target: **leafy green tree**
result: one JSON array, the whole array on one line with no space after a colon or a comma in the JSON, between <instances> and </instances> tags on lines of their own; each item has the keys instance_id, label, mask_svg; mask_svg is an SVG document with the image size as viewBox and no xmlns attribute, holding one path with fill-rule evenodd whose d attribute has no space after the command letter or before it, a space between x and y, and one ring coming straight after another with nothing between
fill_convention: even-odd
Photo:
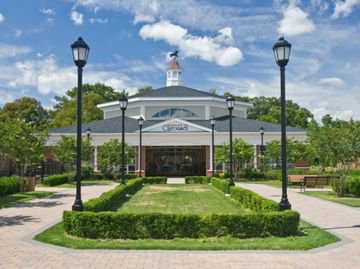
<instances>
[{"instance_id":1,"label":"leafy green tree","mask_svg":"<svg viewBox=\"0 0 360 269\"><path fill-rule=\"evenodd\" d=\"M63 164L68 172L74 170L77 155L76 142L76 138L73 136L68 136L62 135L60 140L56 144L53 149L56 160ZM82 142L82 152L81 157L83 162L90 162L94 150L91 144L91 138L83 137Z\"/></svg>"},{"instance_id":2,"label":"leafy green tree","mask_svg":"<svg viewBox=\"0 0 360 269\"><path fill-rule=\"evenodd\" d=\"M152 86L143 86L145 87L141 87L137 89L137 94L142 94L152 92L153 90Z\"/></svg>"},{"instance_id":3,"label":"leafy green tree","mask_svg":"<svg viewBox=\"0 0 360 269\"><path fill-rule=\"evenodd\" d=\"M96 120L99 120L103 118L103 114L101 110L97 108L97 105L101 103L113 101L118 100L122 93L120 92L116 92L112 87L99 83L93 84L95 85L85 84L83 86L82 109L82 122L88 122ZM60 97L56 95L55 99L57 102L54 107L53 116L52 127L63 127L71 125L76 123L77 99L77 88L73 88L66 92L65 96Z\"/></svg>"},{"instance_id":4,"label":"leafy green tree","mask_svg":"<svg viewBox=\"0 0 360 269\"><path fill-rule=\"evenodd\" d=\"M360 121L349 120L349 122L340 120L333 120L330 115L325 115L322 120L323 126L321 126L315 122L311 123L308 133L308 139L311 146L311 151L313 159L317 159L322 167L340 167L339 173L339 177L336 177L333 181L333 188L341 198L345 193L346 178L351 165L359 160L360 156Z\"/></svg>"},{"instance_id":5,"label":"leafy green tree","mask_svg":"<svg viewBox=\"0 0 360 269\"><path fill-rule=\"evenodd\" d=\"M122 162L121 145L121 144L118 139L111 139L111 140L105 143L101 146L99 147L98 152L98 160L101 172L106 176L107 176L112 173L115 172L119 171L119 168ZM124 163L128 163L128 159L126 158L133 157L134 151L133 147L131 147L125 144L125 150L129 154L125 154L125 158Z\"/></svg>"},{"instance_id":6,"label":"leafy green tree","mask_svg":"<svg viewBox=\"0 0 360 269\"><path fill-rule=\"evenodd\" d=\"M45 131L39 132L32 124L28 123L21 119L13 118L14 119L0 120L0 130L1 144L0 149L4 157L11 159L16 165L17 174L22 177L26 176L30 170L36 167L42 159L45 143L47 138L47 134Z\"/></svg>"},{"instance_id":7,"label":"leafy green tree","mask_svg":"<svg viewBox=\"0 0 360 269\"><path fill-rule=\"evenodd\" d=\"M248 109L247 114L249 119L254 119L268 122L276 124L281 124L280 109L280 99L276 97L264 97L264 96L249 98L251 97L234 96L237 101L253 103L253 107ZM290 100L286 100L286 115L287 125L290 126L302 128L307 128L308 124L308 119L313 118L313 114L305 108L301 107L297 104ZM231 93L225 93L224 96L231 96Z\"/></svg>"},{"instance_id":8,"label":"leafy green tree","mask_svg":"<svg viewBox=\"0 0 360 269\"><path fill-rule=\"evenodd\" d=\"M40 102L33 98L25 97L16 100L12 102L6 103L4 107L0 111L0 119L6 121L10 119L17 119L25 121L25 122L34 126L36 130L40 131L47 130L49 126L50 118L50 112L43 108Z\"/></svg>"},{"instance_id":9,"label":"leafy green tree","mask_svg":"<svg viewBox=\"0 0 360 269\"><path fill-rule=\"evenodd\" d=\"M236 177L240 174L239 173L245 166L247 164L251 161L254 155L254 150L253 146L247 143L244 140L237 138L233 140L233 161L234 173ZM225 143L220 147L217 147L217 148L215 152L215 160L217 164L224 163L229 163L230 161L230 148L229 144Z\"/></svg>"}]
</instances>

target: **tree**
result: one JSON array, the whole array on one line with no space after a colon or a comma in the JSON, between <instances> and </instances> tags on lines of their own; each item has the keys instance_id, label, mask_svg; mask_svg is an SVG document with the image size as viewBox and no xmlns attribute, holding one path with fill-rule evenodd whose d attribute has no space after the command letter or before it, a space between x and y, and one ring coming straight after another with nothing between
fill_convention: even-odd
<instances>
[{"instance_id":1,"label":"tree","mask_svg":"<svg viewBox=\"0 0 360 269\"><path fill-rule=\"evenodd\" d=\"M311 146L312 157L317 159L323 168L329 166L334 168L339 167L339 177L335 177L333 181L333 187L339 197L344 196L345 192L346 180L347 175L350 168L353 163L359 160L360 156L360 121L349 120L349 122L338 120L333 120L328 114L322 118L323 127L314 122L310 126L308 133L308 139Z\"/></svg>"},{"instance_id":2,"label":"tree","mask_svg":"<svg viewBox=\"0 0 360 269\"><path fill-rule=\"evenodd\" d=\"M6 121L10 119L16 119L23 120L24 122L34 126L36 130L41 131L47 130L49 126L50 118L50 112L43 108L40 102L33 98L25 97L21 98L16 100L12 102L6 104L0 111L0 119Z\"/></svg>"},{"instance_id":3,"label":"tree","mask_svg":"<svg viewBox=\"0 0 360 269\"><path fill-rule=\"evenodd\" d=\"M276 97L264 97L264 96L249 98L251 97L234 96L237 101L245 102L249 103L253 103L253 107L249 108L247 111L247 115L249 119L254 119L268 122L276 124L281 124L280 109L280 99ZM308 119L313 118L313 114L307 109L302 107L290 100L286 100L286 115L287 125L290 126L302 128L307 128L308 124ZM223 95L226 96L232 96L228 92Z\"/></svg>"},{"instance_id":4,"label":"tree","mask_svg":"<svg viewBox=\"0 0 360 269\"><path fill-rule=\"evenodd\" d=\"M56 160L63 164L68 172L73 171L77 155L76 140L75 136L66 136L62 135L60 140L56 144L53 149L54 149L54 153ZM82 147L81 157L82 161L87 162L91 161L91 157L93 153L94 149L91 145L91 138L83 137L82 140Z\"/></svg>"},{"instance_id":5,"label":"tree","mask_svg":"<svg viewBox=\"0 0 360 269\"><path fill-rule=\"evenodd\" d=\"M122 156L120 148L121 148L121 144L118 139L111 139L111 140L103 144L98 150L98 160L100 165L100 169L102 173L106 176L107 176L112 173L115 172L119 171L119 168L122 162ZM133 156L134 151L133 148L125 144L125 149L128 153L125 157L124 163L127 163L129 157Z\"/></svg>"},{"instance_id":6,"label":"tree","mask_svg":"<svg viewBox=\"0 0 360 269\"><path fill-rule=\"evenodd\" d=\"M47 138L47 134L45 131L39 132L32 124L25 122L25 120L16 118L12 119L7 119L7 121L0 120L0 129L1 145L0 150L5 157L11 159L16 165L16 171L19 176L24 177L34 168L38 165L42 158L45 144Z\"/></svg>"},{"instance_id":7,"label":"tree","mask_svg":"<svg viewBox=\"0 0 360 269\"><path fill-rule=\"evenodd\" d=\"M234 172L236 177L237 177L239 173L244 167L247 164L251 161L254 155L254 150L253 146L247 143L244 140L237 138L233 140L233 158ZM225 143L220 147L218 147L217 146L215 159L217 164L222 163L229 163L230 161L230 153L230 148L229 144Z\"/></svg>"},{"instance_id":8,"label":"tree","mask_svg":"<svg viewBox=\"0 0 360 269\"><path fill-rule=\"evenodd\" d=\"M103 118L103 113L97 106L98 104L106 102L114 101L119 99L122 94L121 92L116 92L112 87L99 83L93 84L95 85L85 84L83 86L82 111L82 121L84 123L96 120L99 120ZM56 95L55 99L57 103L54 107L53 116L52 127L63 127L71 125L76 123L77 99L77 88L73 88L66 92L65 96L60 97Z\"/></svg>"},{"instance_id":9,"label":"tree","mask_svg":"<svg viewBox=\"0 0 360 269\"><path fill-rule=\"evenodd\" d=\"M137 89L137 94L142 94L152 92L153 90L152 86L143 86L145 87L141 87Z\"/></svg>"}]
</instances>

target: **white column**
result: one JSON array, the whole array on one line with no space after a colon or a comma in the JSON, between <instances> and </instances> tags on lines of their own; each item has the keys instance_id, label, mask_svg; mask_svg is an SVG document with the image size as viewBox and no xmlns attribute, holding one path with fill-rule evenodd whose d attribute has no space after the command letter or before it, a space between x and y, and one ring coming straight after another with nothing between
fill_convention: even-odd
<instances>
[{"instance_id":1,"label":"white column","mask_svg":"<svg viewBox=\"0 0 360 269\"><path fill-rule=\"evenodd\" d=\"M205 120L209 120L210 118L210 107L211 106L207 105L205 107Z\"/></svg>"},{"instance_id":2,"label":"white column","mask_svg":"<svg viewBox=\"0 0 360 269\"><path fill-rule=\"evenodd\" d=\"M258 161L257 156L257 146L258 145L254 144L254 168L257 169L258 168L258 164L257 159Z\"/></svg>"},{"instance_id":3,"label":"white column","mask_svg":"<svg viewBox=\"0 0 360 269\"><path fill-rule=\"evenodd\" d=\"M98 150L97 146L95 146L94 153L94 170L96 171L100 171L98 169L97 160L97 156Z\"/></svg>"}]
</instances>

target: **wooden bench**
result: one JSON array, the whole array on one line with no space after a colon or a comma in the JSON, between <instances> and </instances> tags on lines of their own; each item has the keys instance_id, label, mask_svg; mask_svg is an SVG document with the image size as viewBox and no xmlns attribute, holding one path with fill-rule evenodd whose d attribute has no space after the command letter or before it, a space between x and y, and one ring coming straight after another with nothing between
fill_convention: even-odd
<instances>
[{"instance_id":1,"label":"wooden bench","mask_svg":"<svg viewBox=\"0 0 360 269\"><path fill-rule=\"evenodd\" d=\"M299 185L303 184L304 180L304 177L307 175L288 175L288 183L291 184L299 184L297 185L301 184Z\"/></svg>"},{"instance_id":2,"label":"wooden bench","mask_svg":"<svg viewBox=\"0 0 360 269\"><path fill-rule=\"evenodd\" d=\"M321 188L325 185L329 185L330 179L330 177L326 176L319 176L314 175L310 176L305 176L304 179L304 190L305 192L305 187L321 187Z\"/></svg>"}]
</instances>

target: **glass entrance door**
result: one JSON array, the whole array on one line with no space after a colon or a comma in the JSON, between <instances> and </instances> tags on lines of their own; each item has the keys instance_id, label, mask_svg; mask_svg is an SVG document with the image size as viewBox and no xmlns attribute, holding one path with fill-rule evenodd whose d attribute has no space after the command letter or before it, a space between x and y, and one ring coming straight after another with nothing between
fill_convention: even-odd
<instances>
[{"instance_id":1,"label":"glass entrance door","mask_svg":"<svg viewBox=\"0 0 360 269\"><path fill-rule=\"evenodd\" d=\"M206 170L205 163L205 146L191 147L180 147L146 147L146 158L147 162L146 167L146 175L151 176L176 176L199 175L205 175Z\"/></svg>"}]
</instances>

